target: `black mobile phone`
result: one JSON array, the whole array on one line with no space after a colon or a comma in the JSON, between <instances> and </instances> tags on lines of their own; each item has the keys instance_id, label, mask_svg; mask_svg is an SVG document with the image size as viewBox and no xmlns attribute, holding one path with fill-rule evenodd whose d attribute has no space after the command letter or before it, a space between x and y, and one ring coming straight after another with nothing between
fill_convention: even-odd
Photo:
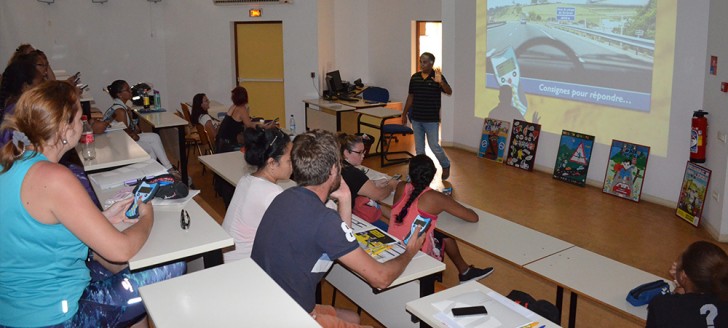
<instances>
[{"instance_id":1,"label":"black mobile phone","mask_svg":"<svg viewBox=\"0 0 728 328\"><path fill-rule=\"evenodd\" d=\"M456 308L452 308L452 312L453 316L457 316L474 315L482 314L484 315L488 313L485 307L481 305L479 306L464 307Z\"/></svg>"}]
</instances>

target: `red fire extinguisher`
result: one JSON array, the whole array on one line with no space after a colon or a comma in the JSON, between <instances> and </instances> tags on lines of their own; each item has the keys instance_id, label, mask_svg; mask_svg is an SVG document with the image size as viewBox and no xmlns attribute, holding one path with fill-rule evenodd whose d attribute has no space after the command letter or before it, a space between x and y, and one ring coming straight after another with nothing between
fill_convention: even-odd
<instances>
[{"instance_id":1,"label":"red fire extinguisher","mask_svg":"<svg viewBox=\"0 0 728 328\"><path fill-rule=\"evenodd\" d=\"M706 159L707 132L708 126L708 121L705 116L709 113L702 110L694 111L692 119L690 153L690 161L696 163L704 163Z\"/></svg>"}]
</instances>

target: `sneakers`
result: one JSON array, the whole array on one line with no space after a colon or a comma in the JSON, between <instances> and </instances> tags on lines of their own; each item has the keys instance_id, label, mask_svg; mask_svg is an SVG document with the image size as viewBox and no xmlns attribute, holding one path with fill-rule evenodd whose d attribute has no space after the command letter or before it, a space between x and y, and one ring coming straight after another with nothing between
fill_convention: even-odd
<instances>
[{"instance_id":1,"label":"sneakers","mask_svg":"<svg viewBox=\"0 0 728 328\"><path fill-rule=\"evenodd\" d=\"M442 169L442 174L441 179L443 180L447 180L449 178L450 174L450 167L447 167Z\"/></svg>"},{"instance_id":2,"label":"sneakers","mask_svg":"<svg viewBox=\"0 0 728 328\"><path fill-rule=\"evenodd\" d=\"M459 277L460 283L464 283L471 280L475 280L484 278L488 276L493 273L494 269L492 267L488 267L484 269L477 268L471 265L469 269L463 274L460 274Z\"/></svg>"}]
</instances>

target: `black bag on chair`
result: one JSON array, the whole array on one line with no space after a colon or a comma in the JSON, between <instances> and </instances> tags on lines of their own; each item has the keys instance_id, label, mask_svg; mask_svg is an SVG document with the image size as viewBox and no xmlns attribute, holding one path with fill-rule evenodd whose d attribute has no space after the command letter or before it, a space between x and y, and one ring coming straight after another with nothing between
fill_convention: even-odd
<instances>
[{"instance_id":1,"label":"black bag on chair","mask_svg":"<svg viewBox=\"0 0 728 328\"><path fill-rule=\"evenodd\" d=\"M527 293L517 290L513 290L506 296L516 303L527 308L537 314L547 319L552 322L560 325L561 321L560 313L557 307L553 304L545 300L537 300Z\"/></svg>"}]
</instances>

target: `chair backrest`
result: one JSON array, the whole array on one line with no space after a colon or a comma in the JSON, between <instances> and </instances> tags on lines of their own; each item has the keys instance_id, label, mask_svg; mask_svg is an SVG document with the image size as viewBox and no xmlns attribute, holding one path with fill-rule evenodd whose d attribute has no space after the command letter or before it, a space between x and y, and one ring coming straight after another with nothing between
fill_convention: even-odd
<instances>
[{"instance_id":1,"label":"chair backrest","mask_svg":"<svg viewBox=\"0 0 728 328\"><path fill-rule=\"evenodd\" d=\"M192 122L191 119L191 110L190 106L186 103L182 102L181 104L180 102L182 112L184 116L184 119L188 121L190 124L194 124L196 122Z\"/></svg>"},{"instance_id":2,"label":"chair backrest","mask_svg":"<svg viewBox=\"0 0 728 328\"><path fill-rule=\"evenodd\" d=\"M362 98L366 100L375 101L383 103L389 102L389 93L387 89L379 87L367 87L362 93Z\"/></svg>"},{"instance_id":3,"label":"chair backrest","mask_svg":"<svg viewBox=\"0 0 728 328\"><path fill-rule=\"evenodd\" d=\"M187 124L185 127L185 138L190 139L199 139L194 135L196 135L195 131L191 124ZM175 112L174 115L184 119L183 114L179 112Z\"/></svg>"},{"instance_id":4,"label":"chair backrest","mask_svg":"<svg viewBox=\"0 0 728 328\"><path fill-rule=\"evenodd\" d=\"M194 125L203 144L207 146L208 149L210 154L214 154L215 153L214 144L211 140L205 128L202 124L196 123Z\"/></svg>"}]
</instances>

